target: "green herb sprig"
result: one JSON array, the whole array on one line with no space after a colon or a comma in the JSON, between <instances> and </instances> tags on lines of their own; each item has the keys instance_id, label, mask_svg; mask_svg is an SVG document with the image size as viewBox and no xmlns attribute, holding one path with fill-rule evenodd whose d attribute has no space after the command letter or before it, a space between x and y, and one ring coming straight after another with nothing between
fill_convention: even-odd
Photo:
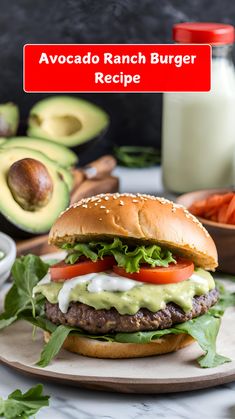
<instances>
[{"instance_id":1,"label":"green herb sprig","mask_svg":"<svg viewBox=\"0 0 235 419\"><path fill-rule=\"evenodd\" d=\"M38 385L30 389L25 393L23 393L18 389L11 393L6 400L0 399L0 416L9 419L18 419L16 418L28 419L32 416L36 414L41 408L49 406L49 402L50 396L43 394L43 384L38 384Z\"/></svg>"},{"instance_id":2,"label":"green herb sprig","mask_svg":"<svg viewBox=\"0 0 235 419\"><path fill-rule=\"evenodd\" d=\"M114 154L117 159L119 164L131 168L139 168L150 167L156 164L160 164L161 160L160 151L153 147L131 146L121 146L114 148Z\"/></svg>"}]
</instances>

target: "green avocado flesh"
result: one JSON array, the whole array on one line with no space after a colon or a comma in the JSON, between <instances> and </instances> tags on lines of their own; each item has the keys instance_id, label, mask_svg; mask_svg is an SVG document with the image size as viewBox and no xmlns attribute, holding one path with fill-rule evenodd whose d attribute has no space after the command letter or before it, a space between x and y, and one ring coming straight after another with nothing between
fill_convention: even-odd
<instances>
[{"instance_id":1,"label":"green avocado flesh","mask_svg":"<svg viewBox=\"0 0 235 419\"><path fill-rule=\"evenodd\" d=\"M72 173L69 167L64 167L65 161L67 161L67 163L72 162L72 156L68 157L67 150L70 154L70 152L76 156L72 151L67 148L55 143L50 142L45 140L28 138L26 137L17 137L6 141L0 145L0 151L7 149L13 149L16 153L18 148L26 150L28 155L32 151L38 152L42 155L51 160L57 167L59 173L64 181L67 185L70 192L73 187L74 181ZM75 160L73 157L73 161L75 164Z\"/></svg>"},{"instance_id":2,"label":"green avocado flesh","mask_svg":"<svg viewBox=\"0 0 235 419\"><path fill-rule=\"evenodd\" d=\"M78 285L70 291L69 301L84 303L97 309L105 309L109 310L113 307L122 315L126 314L133 315L141 308L146 308L151 311L154 312L165 308L167 303L172 302L178 305L186 312L192 310L192 301L193 297L203 295L215 288L214 280L210 273L201 269L196 269L195 274L199 277L199 281L195 281L193 277L178 283L162 285L155 285L145 284L141 286L132 288L131 290L124 292L114 292L104 291L97 293L92 293L87 290L87 283L83 283ZM39 284L34 288L34 292L42 294L50 303L54 304L58 303L58 295L64 284L60 282L51 282L48 284Z\"/></svg>"},{"instance_id":3,"label":"green avocado flesh","mask_svg":"<svg viewBox=\"0 0 235 419\"><path fill-rule=\"evenodd\" d=\"M13 137L0 143L0 146L4 148L8 148L23 147L43 152L46 156L55 161L62 166L66 168L76 165L78 161L77 155L71 150L62 145L56 143L48 140L36 138L25 137Z\"/></svg>"},{"instance_id":4,"label":"green avocado flesh","mask_svg":"<svg viewBox=\"0 0 235 419\"><path fill-rule=\"evenodd\" d=\"M1 188L0 211L0 215L22 230L31 233L43 233L48 231L61 212L69 205L69 190L60 172L60 167L54 162L38 151L17 147L13 149L0 149L0 182ZM52 195L48 203L43 207L35 211L28 211L24 209L16 202L8 185L7 178L9 169L14 162L25 158L31 158L39 161L45 166L48 171L53 183L53 190ZM1 220L3 224L4 226L4 221Z\"/></svg>"},{"instance_id":5,"label":"green avocado flesh","mask_svg":"<svg viewBox=\"0 0 235 419\"><path fill-rule=\"evenodd\" d=\"M1 104L0 107L0 137L10 137L15 135L17 131L19 123L19 109L17 105L13 103L9 102L10 103Z\"/></svg>"},{"instance_id":6,"label":"green avocado flesh","mask_svg":"<svg viewBox=\"0 0 235 419\"><path fill-rule=\"evenodd\" d=\"M46 139L71 147L76 146L90 140L100 134L109 125L109 117L101 108L85 100L78 98L66 96L55 96L43 100L39 102L31 109L29 119L27 135L34 137Z\"/></svg>"}]
</instances>

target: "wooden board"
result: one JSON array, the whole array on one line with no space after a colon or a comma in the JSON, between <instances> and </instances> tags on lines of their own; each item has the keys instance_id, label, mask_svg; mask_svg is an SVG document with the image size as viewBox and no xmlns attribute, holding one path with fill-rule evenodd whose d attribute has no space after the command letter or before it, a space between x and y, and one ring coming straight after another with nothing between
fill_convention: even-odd
<instances>
[{"instance_id":1,"label":"wooden board","mask_svg":"<svg viewBox=\"0 0 235 419\"><path fill-rule=\"evenodd\" d=\"M119 183L118 178L113 176L108 176L103 179L95 180L86 180L77 188L73 192L71 201L74 202L78 201L83 198L84 198L101 193L112 193L118 191ZM19 241L16 243L17 247L17 255L23 255L29 253L33 253L37 255L41 255L46 253L50 253L56 251L55 247L48 245L48 235L43 235Z\"/></svg>"}]
</instances>

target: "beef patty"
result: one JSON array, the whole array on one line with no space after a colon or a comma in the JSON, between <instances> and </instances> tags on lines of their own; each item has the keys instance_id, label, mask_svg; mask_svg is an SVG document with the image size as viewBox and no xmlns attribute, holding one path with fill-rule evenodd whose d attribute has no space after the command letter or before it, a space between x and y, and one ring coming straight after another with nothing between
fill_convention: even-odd
<instances>
[{"instance_id":1,"label":"beef patty","mask_svg":"<svg viewBox=\"0 0 235 419\"><path fill-rule=\"evenodd\" d=\"M92 334L101 334L121 332L127 332L148 331L167 328L171 327L175 324L187 321L204 314L218 301L219 295L218 290L214 289L207 294L193 297L193 306L192 310L186 313L177 305L173 303L167 303L166 308L156 312L152 312L144 308L140 309L135 315L122 315L114 308L109 310L103 309L97 310L88 305L72 301L66 314L62 313L57 304L52 304L47 301L45 305L45 310L47 318L52 322L56 324L60 324L78 327Z\"/></svg>"}]
</instances>

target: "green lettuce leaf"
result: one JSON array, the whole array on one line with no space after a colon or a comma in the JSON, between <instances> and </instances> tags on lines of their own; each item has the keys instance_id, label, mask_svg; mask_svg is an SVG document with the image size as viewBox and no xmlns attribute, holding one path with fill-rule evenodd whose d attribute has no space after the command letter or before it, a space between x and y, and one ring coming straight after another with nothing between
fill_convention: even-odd
<instances>
[{"instance_id":1,"label":"green lettuce leaf","mask_svg":"<svg viewBox=\"0 0 235 419\"><path fill-rule=\"evenodd\" d=\"M226 290L224 286L220 281L216 280L215 279L216 287L220 294L220 298L218 302L215 306L211 307L210 312L212 314L215 316L219 317L223 316L224 312L225 312L226 308L233 306L235 307L235 293L231 293L231 292Z\"/></svg>"},{"instance_id":2,"label":"green lettuce leaf","mask_svg":"<svg viewBox=\"0 0 235 419\"><path fill-rule=\"evenodd\" d=\"M33 299L32 294L33 287L44 277L48 270L48 264L44 263L38 256L29 255L24 257L17 259L13 267L12 271L14 279L14 283L7 295L5 301L5 311L0 317L0 328L6 327L18 319L23 319L38 327L51 333L51 339L45 346L42 352L38 365L43 366L48 365L53 358L58 353L66 338L70 333L104 341L133 343L147 343L168 334L173 334L186 333L192 336L199 344L204 352L203 356L199 358L198 362L203 367L214 367L230 360L216 353L216 339L220 325L220 318L228 306L235 306L235 295L227 292L221 283L217 283L220 293L220 301L204 315L184 323L176 325L172 328L150 332L124 333L120 333L113 335L102 335L96 336L88 334L78 328L65 326L56 326L44 317L44 302L43 297L39 295L36 299ZM126 257L123 263L130 268L138 265L142 257L146 259L150 258L154 255L158 255L163 256L162 250L156 246L140 246L133 251L129 251L126 245L121 257ZM87 245L86 254L90 251L94 252L94 246L99 257L104 256L110 251L119 253L120 244L117 240L110 244L104 243L97 243L90 249L91 244ZM84 247L79 247L80 251L84 251ZM172 257L165 254L165 259Z\"/></svg>"},{"instance_id":3,"label":"green lettuce leaf","mask_svg":"<svg viewBox=\"0 0 235 419\"><path fill-rule=\"evenodd\" d=\"M0 330L5 328L9 326L13 323L18 319L18 315L10 316L11 315L7 316L6 314L0 316Z\"/></svg>"},{"instance_id":4,"label":"green lettuce leaf","mask_svg":"<svg viewBox=\"0 0 235 419\"><path fill-rule=\"evenodd\" d=\"M65 263L75 264L81 256L85 256L95 262L98 259L102 259L106 256L114 256L115 259L119 267L123 267L129 273L138 272L141 264L145 263L153 267L159 266L166 267L171 263L176 263L176 261L173 257L171 252L156 245L150 245L148 246L140 245L130 250L127 244L123 244L119 238L115 238L112 243L102 242L91 242L88 244L66 244L61 247L69 252Z\"/></svg>"},{"instance_id":5,"label":"green lettuce leaf","mask_svg":"<svg viewBox=\"0 0 235 419\"><path fill-rule=\"evenodd\" d=\"M169 334L179 334L184 333L193 337L198 343L204 352L204 354L198 360L199 365L204 368L209 368L219 366L226 362L230 362L230 359L221 355L216 353L216 340L220 325L220 318L209 313L181 324L176 325L172 328L147 332L123 333L100 335L90 335L78 328L74 327L64 326L62 325L58 327L45 318L39 317L34 318L29 316L22 317L27 321L40 328L51 333L51 339L44 347L37 365L41 367L47 366L60 350L65 340L69 334L73 334L86 337L92 339L96 339L104 341L127 343L134 343L141 344L148 343Z\"/></svg>"},{"instance_id":6,"label":"green lettuce leaf","mask_svg":"<svg viewBox=\"0 0 235 419\"><path fill-rule=\"evenodd\" d=\"M33 317L29 311L20 315L20 319L26 321L30 323L34 326L50 333L51 333L51 337L48 343L45 344L41 353L39 361L35 364L43 368L50 364L51 360L56 356L62 347L65 340L69 334L74 334L97 340L98 339L102 341L114 341L116 337L109 335L90 335L78 328L74 327L66 326L62 325L58 326L54 324L49 320L43 316L39 316Z\"/></svg>"},{"instance_id":7,"label":"green lettuce leaf","mask_svg":"<svg viewBox=\"0 0 235 419\"><path fill-rule=\"evenodd\" d=\"M42 296L38 296L34 299L32 295L32 291L34 287L47 273L49 265L45 263L37 256L29 254L29 255L19 258L17 258L12 268L12 274L14 281L13 285L5 297L4 308L4 312L0 316L0 330L15 322L21 313L29 308L36 315L36 306L42 300Z\"/></svg>"},{"instance_id":8,"label":"green lettuce leaf","mask_svg":"<svg viewBox=\"0 0 235 419\"><path fill-rule=\"evenodd\" d=\"M8 396L7 400L0 399L0 416L9 419L14 419L18 418L27 419L34 415L43 407L49 406L49 396L43 394L43 388L42 384L38 384L38 385L30 389L24 394L18 389L13 392Z\"/></svg>"},{"instance_id":9,"label":"green lettuce leaf","mask_svg":"<svg viewBox=\"0 0 235 419\"><path fill-rule=\"evenodd\" d=\"M215 367L230 361L230 359L216 353L216 340L220 325L220 319L210 314L207 314L181 324L176 325L172 328L150 332L126 333L120 333L115 336L116 341L124 343L148 343L167 334L176 334L185 333L193 337L198 343L205 353L205 354L198 359L200 366L204 368L208 368Z\"/></svg>"},{"instance_id":10,"label":"green lettuce leaf","mask_svg":"<svg viewBox=\"0 0 235 419\"><path fill-rule=\"evenodd\" d=\"M221 319L214 316L210 314L206 314L197 318L184 323L180 324L176 326L177 330L181 330L182 332L187 333L193 337L198 343L202 349L205 353L205 355L201 356L198 360L200 366L204 368L209 368L216 367L225 363L232 361L228 358L223 356L216 353L216 341L220 326Z\"/></svg>"},{"instance_id":11,"label":"green lettuce leaf","mask_svg":"<svg viewBox=\"0 0 235 419\"><path fill-rule=\"evenodd\" d=\"M57 355L61 348L65 340L73 329L67 326L59 325L56 329L51 335L49 342L45 345L41 353L40 359L37 363L37 366L42 367L42 368L47 366L53 358Z\"/></svg>"},{"instance_id":12,"label":"green lettuce leaf","mask_svg":"<svg viewBox=\"0 0 235 419\"><path fill-rule=\"evenodd\" d=\"M67 245L63 245L62 248L70 251L71 253L69 253L66 259L66 263L68 263L72 264L76 263L78 259L82 256L86 256L89 260L90 259L94 262L96 262L98 258L98 254L90 248L89 244L77 244L72 247L71 246L66 244ZM71 251L72 248L72 252Z\"/></svg>"}]
</instances>

